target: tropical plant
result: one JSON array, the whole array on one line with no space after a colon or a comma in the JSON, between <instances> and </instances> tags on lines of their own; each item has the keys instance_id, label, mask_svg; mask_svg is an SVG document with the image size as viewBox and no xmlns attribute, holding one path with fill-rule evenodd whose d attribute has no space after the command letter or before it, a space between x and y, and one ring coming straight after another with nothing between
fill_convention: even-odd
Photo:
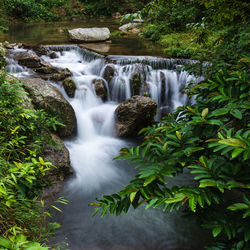
<instances>
[{"instance_id":1,"label":"tropical plant","mask_svg":"<svg viewBox=\"0 0 250 250\"><path fill-rule=\"evenodd\" d=\"M208 80L192 84L185 90L190 97L195 97L195 104L181 107L176 111L171 113L160 122L151 127L145 128L140 131L144 138L142 144L136 147L126 148L121 149L120 155L114 159L121 160L127 160L135 165L138 172L132 181L119 193L104 196L91 205L96 206L95 214L102 210L101 216L105 216L107 212L118 215L122 212L126 213L131 205L136 208L146 203L145 209L162 207L163 211L185 209L197 214L202 214L200 224L212 230L213 237L217 237L220 233L224 233L227 239L216 243L210 249L248 249L250 245L250 195L249 191L250 185L250 170L249 166L250 150L249 110L250 106L249 95L250 91L249 80L249 58L242 58L231 71L220 71ZM187 186L169 186L168 180L182 174L184 170L189 172L194 181L193 185Z\"/></svg>"}]
</instances>

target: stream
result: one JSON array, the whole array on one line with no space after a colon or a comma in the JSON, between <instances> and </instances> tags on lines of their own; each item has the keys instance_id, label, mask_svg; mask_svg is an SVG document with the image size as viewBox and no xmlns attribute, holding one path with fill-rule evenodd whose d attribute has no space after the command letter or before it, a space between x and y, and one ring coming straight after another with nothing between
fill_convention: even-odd
<instances>
[{"instance_id":1,"label":"stream","mask_svg":"<svg viewBox=\"0 0 250 250\"><path fill-rule=\"evenodd\" d=\"M68 68L73 74L73 78L77 85L77 89L74 98L69 98L59 82L49 82L59 89L75 110L77 121L77 134L64 142L70 153L71 163L75 173L64 185L64 189L60 195L69 201L69 205L58 205L64 213L55 213L55 218L62 226L51 240L50 244L59 249L82 250L131 250L202 249L207 242L206 232L201 230L194 222L184 216L182 212L163 213L160 209L150 209L146 212L143 206L136 210L130 209L126 215L123 214L117 217L108 215L101 219L99 215L90 218L94 208L88 205L105 194L111 194L120 190L130 181L135 174L133 167L122 161L112 161L114 157L118 155L121 148L136 145L137 141L121 139L116 136L114 111L121 102L131 97L131 77L136 71L145 82L145 86L140 89L141 96L147 91L150 97L154 98L158 105L156 120L160 119L162 115L182 105L193 102L180 90L192 81L201 81L184 71L177 70L184 61L154 57L150 50L144 50L144 56L113 56L118 53L105 57L74 45L54 45L50 43L49 48L57 53L58 58L52 59L46 56L42 56L43 60L58 68ZM92 82L95 79L102 79L106 84L108 95L106 102L96 96ZM29 76L30 72L11 61L8 67L8 71L18 77ZM188 185L191 181L187 173L169 181L169 185ZM103 79L106 66L112 66L115 72L110 85ZM130 46L124 41L124 46L120 53L124 55L143 54L141 50L137 53L134 47L124 53L125 48ZM117 47L113 41L112 46Z\"/></svg>"}]
</instances>

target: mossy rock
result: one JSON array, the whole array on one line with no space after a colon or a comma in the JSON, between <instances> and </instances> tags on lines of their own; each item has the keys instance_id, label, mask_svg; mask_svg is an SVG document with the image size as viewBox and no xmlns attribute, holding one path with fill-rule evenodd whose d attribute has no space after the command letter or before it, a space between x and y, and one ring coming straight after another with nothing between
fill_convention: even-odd
<instances>
[{"instance_id":1,"label":"mossy rock","mask_svg":"<svg viewBox=\"0 0 250 250\"><path fill-rule=\"evenodd\" d=\"M77 86L76 88L76 83L74 81L71 77L67 78L63 81L63 86L67 94L70 98L73 98L75 94L75 93Z\"/></svg>"}]
</instances>

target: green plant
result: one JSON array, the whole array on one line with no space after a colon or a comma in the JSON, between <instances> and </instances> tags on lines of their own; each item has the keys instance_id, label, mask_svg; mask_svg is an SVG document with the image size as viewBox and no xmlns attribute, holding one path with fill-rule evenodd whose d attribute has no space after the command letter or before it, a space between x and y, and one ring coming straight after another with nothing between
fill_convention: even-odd
<instances>
[{"instance_id":1,"label":"green plant","mask_svg":"<svg viewBox=\"0 0 250 250\"><path fill-rule=\"evenodd\" d=\"M250 195L249 191L250 185L250 170L249 166L250 148L249 111L250 107L249 94L249 58L242 58L232 71L220 71L209 79L198 84L193 83L186 89L188 96L196 96L196 104L192 106L183 106L152 127L144 128L140 133L144 135L144 140L140 146L122 149L119 156L114 159L127 160L135 164L138 172L134 178L121 192L111 195L107 195L91 205L96 206L95 214L102 210L101 216L105 216L107 212L118 215L122 212L126 213L131 205L135 208L146 203L145 209L162 207L164 212L176 210L183 208L199 215L201 225L212 230L213 237L217 237L222 232L227 238L221 242L215 243L213 247L206 249L248 249L250 245L250 232L249 228L250 218ZM166 185L169 178L174 178L182 173L185 169L189 171L194 180L194 184L189 186L172 186Z\"/></svg>"},{"instance_id":2,"label":"green plant","mask_svg":"<svg viewBox=\"0 0 250 250\"><path fill-rule=\"evenodd\" d=\"M45 230L47 224L45 218L51 215L45 208L43 201L39 201L38 197L41 193L43 188L49 185L44 177L46 172L53 166L50 162L45 162L41 156L43 152L43 146L50 142L50 131L61 123L41 110L36 111L32 108L31 103L21 85L15 78L7 76L5 72L0 71L0 168L0 234L4 236L6 240L0 239L0 246L4 241L8 245L7 249L19 249L17 248L11 248L20 244L20 249L27 249L24 247L33 245L38 247L38 243L26 242L21 234L27 236L29 240L33 241L40 240L50 232ZM26 105L31 108L25 108ZM21 248L22 243L24 248Z\"/></svg>"}]
</instances>

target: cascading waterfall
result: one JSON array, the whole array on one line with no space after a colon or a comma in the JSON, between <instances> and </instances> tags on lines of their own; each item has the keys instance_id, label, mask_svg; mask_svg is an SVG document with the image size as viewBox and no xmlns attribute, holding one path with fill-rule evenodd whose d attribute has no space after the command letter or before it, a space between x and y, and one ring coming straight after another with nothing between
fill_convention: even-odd
<instances>
[{"instance_id":1,"label":"cascading waterfall","mask_svg":"<svg viewBox=\"0 0 250 250\"><path fill-rule=\"evenodd\" d=\"M54 59L42 55L42 59L59 68L68 68L73 74L73 78L77 85L77 89L74 98L69 98L60 83L50 82L59 88L75 110L77 118L77 135L73 138L66 140L65 144L69 150L72 166L75 172L75 176L71 178L65 186L64 196L70 201L70 205L63 207L63 214L57 215L57 219L62 223L62 227L53 239L53 243L66 241L69 245L69 249L75 250L80 249L92 250L102 249L107 250L112 249L116 250L121 249L199 249L199 241L197 237L198 232L193 236L189 227L196 228L191 222L187 223L176 213L170 215L162 213L158 210L152 209L146 213L143 207L118 217L108 216L102 219L97 216L92 219L89 218L93 210L88 204L104 194L109 194L120 190L132 177L135 173L131 166L127 166L126 162L111 161L113 157L118 155L120 148L134 144L132 142L117 138L115 134L115 121L114 112L119 103L132 96L134 91L132 78L136 75L142 84L138 88L139 94L149 96L155 99L158 105L159 109L156 119L160 119L162 115L179 106L188 103L187 96L180 91L190 82L200 80L184 71L180 72L176 71L172 60L169 69L165 67L168 63L167 59L157 59L138 57L128 58L116 57L104 58L86 51L75 46L52 46L48 48L56 51L58 57ZM105 102L95 94L93 79L102 79L108 91L108 96ZM10 58L7 70L18 76L30 74L26 69L19 66L14 60ZM105 70L107 66L112 66L114 70L110 83L105 80ZM184 177L180 181L184 184L190 182Z\"/></svg>"}]
</instances>

